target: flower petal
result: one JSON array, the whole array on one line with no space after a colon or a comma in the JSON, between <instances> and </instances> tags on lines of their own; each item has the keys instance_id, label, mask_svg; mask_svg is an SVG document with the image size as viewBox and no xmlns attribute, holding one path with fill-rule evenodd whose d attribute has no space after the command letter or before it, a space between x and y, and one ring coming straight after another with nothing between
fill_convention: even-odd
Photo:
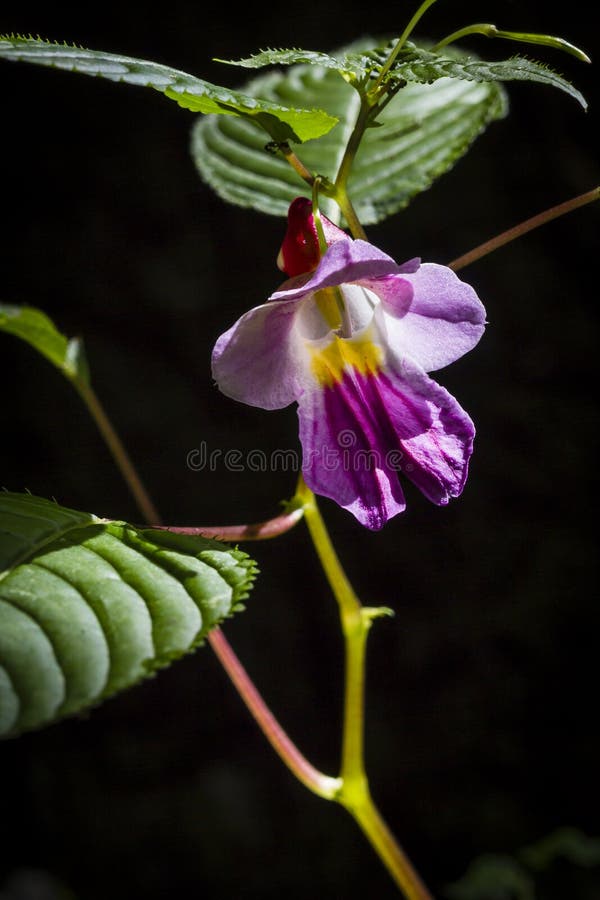
<instances>
[{"instance_id":1,"label":"flower petal","mask_svg":"<svg viewBox=\"0 0 600 900\"><path fill-rule=\"evenodd\" d=\"M301 282L291 279L269 298L271 300L298 299L323 288L339 286L344 283L359 282L363 279L375 278L386 275L415 272L419 265L419 260L412 260L400 266L390 257L368 242L359 239L355 240L349 239L341 239L332 244L322 258L318 266L309 279L304 276L297 276Z\"/></svg>"},{"instance_id":2,"label":"flower petal","mask_svg":"<svg viewBox=\"0 0 600 900\"><path fill-rule=\"evenodd\" d=\"M303 449L303 472L307 484L316 493L329 497L354 514L363 525L375 531L406 507L398 476L401 471L435 504L444 505L462 492L467 475L475 430L470 418L451 395L412 363L386 365L377 371L346 366L342 374L304 392L299 399L300 437Z\"/></svg>"},{"instance_id":3,"label":"flower petal","mask_svg":"<svg viewBox=\"0 0 600 900\"><path fill-rule=\"evenodd\" d=\"M485 309L473 288L459 279L450 268L426 262L416 272L403 275L403 279L411 285L414 292L412 301L407 308L404 295L395 291L394 279L384 279L362 283L379 296L382 302L376 313L379 327L387 334L387 340L397 355L409 357L425 371L435 371L455 361L475 346L484 332L486 319Z\"/></svg>"},{"instance_id":4,"label":"flower petal","mask_svg":"<svg viewBox=\"0 0 600 900\"><path fill-rule=\"evenodd\" d=\"M370 290L381 302L388 314L400 319L408 313L414 298L414 289L412 283L404 275L392 274L376 278L364 278L360 280L360 285L363 289Z\"/></svg>"},{"instance_id":5,"label":"flower petal","mask_svg":"<svg viewBox=\"0 0 600 900\"><path fill-rule=\"evenodd\" d=\"M391 365L388 356L388 366L372 384L378 398L381 411L387 414L389 424L394 431L403 454L402 472L417 486L428 499L438 505L444 505L462 492L467 477L469 460L472 453L475 430L472 420L450 393L412 363L404 361L398 366Z\"/></svg>"},{"instance_id":6,"label":"flower petal","mask_svg":"<svg viewBox=\"0 0 600 900\"><path fill-rule=\"evenodd\" d=\"M294 327L300 301L285 303L267 303L248 311L226 332L219 337L212 353L212 374L220 390L232 399L265 409L280 409L295 401L302 388L305 359L302 342L295 338Z\"/></svg>"},{"instance_id":7,"label":"flower petal","mask_svg":"<svg viewBox=\"0 0 600 900\"><path fill-rule=\"evenodd\" d=\"M343 383L325 387L315 386L301 395L298 408L300 441L303 449L303 476L308 486L317 494L328 497L353 514L362 525L377 531L391 518L405 509L404 495L395 471L387 459L388 447L379 445L379 434L361 401L361 381L348 377Z\"/></svg>"}]
</instances>

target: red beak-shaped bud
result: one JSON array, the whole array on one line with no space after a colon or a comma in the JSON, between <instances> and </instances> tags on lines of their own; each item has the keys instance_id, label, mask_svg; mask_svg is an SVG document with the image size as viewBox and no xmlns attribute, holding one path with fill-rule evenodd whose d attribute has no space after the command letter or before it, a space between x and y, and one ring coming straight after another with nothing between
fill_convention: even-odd
<instances>
[{"instance_id":1,"label":"red beak-shaped bud","mask_svg":"<svg viewBox=\"0 0 600 900\"><path fill-rule=\"evenodd\" d=\"M278 268L290 277L299 275L314 270L318 264L321 255L317 231L312 210L312 202L306 198L298 197L289 206L287 230L277 260Z\"/></svg>"}]
</instances>

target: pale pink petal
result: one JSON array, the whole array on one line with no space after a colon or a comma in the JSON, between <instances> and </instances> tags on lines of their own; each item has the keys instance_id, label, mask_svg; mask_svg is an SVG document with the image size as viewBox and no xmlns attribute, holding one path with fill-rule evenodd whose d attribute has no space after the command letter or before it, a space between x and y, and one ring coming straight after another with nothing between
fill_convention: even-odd
<instances>
[{"instance_id":1,"label":"pale pink petal","mask_svg":"<svg viewBox=\"0 0 600 900\"><path fill-rule=\"evenodd\" d=\"M393 274L401 274L415 272L420 264L418 259L399 265L390 257L368 242L361 240L348 240L338 240L329 247L316 269L307 280L305 275L296 276L299 280L292 278L268 299L273 300L283 300L298 299L326 287L334 287L367 279Z\"/></svg>"},{"instance_id":2,"label":"pale pink petal","mask_svg":"<svg viewBox=\"0 0 600 900\"><path fill-rule=\"evenodd\" d=\"M296 400L302 388L305 359L303 352L304 345L294 332L299 302L268 303L253 309L242 316L229 330L219 337L212 353L212 374L220 390L231 398L247 404L269 410L283 408Z\"/></svg>"},{"instance_id":3,"label":"pale pink petal","mask_svg":"<svg viewBox=\"0 0 600 900\"><path fill-rule=\"evenodd\" d=\"M378 325L387 336L387 341L396 355L409 357L425 371L435 371L455 361L475 346L484 332L486 319L485 309L471 286L460 280L450 268L426 262L416 272L405 274L402 280L413 287L412 301L407 305L405 288L398 289L395 278L371 279L362 283L379 296L382 302L376 313Z\"/></svg>"}]
</instances>

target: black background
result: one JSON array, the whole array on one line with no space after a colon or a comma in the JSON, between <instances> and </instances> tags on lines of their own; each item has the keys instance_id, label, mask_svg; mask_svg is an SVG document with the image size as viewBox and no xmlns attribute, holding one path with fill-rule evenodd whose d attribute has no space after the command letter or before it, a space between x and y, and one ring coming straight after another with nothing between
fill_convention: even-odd
<instances>
[{"instance_id":1,"label":"black background","mask_svg":"<svg viewBox=\"0 0 600 900\"><path fill-rule=\"evenodd\" d=\"M440 510L407 485L408 511L372 535L327 500L320 504L349 574L365 603L393 605L396 617L375 624L369 646L367 754L373 792L384 814L437 897L480 853L513 853L564 825L597 835L597 634L595 528L598 209L586 206L463 270L486 304L490 326L477 349L438 377L475 419L479 436L463 498ZM229 523L267 519L294 490L294 474L189 470L185 457L204 440L210 449L296 449L296 410L270 413L238 405L220 395L210 379L209 358L214 339L246 309L261 302L282 279L274 265L284 221L226 205L199 180L188 151L192 115L151 91L28 66L2 63L3 220L2 301L40 306L67 335L83 335L96 389L167 523ZM80 900L179 897L234 898L397 897L391 881L346 813L308 793L283 768L250 718L208 647L88 715L0 745L1 882L12 900L23 871L44 871ZM493 125L456 167L401 214L368 230L370 239L396 258L446 262L519 221L598 184L596 70L560 53L526 46L577 84L591 103L587 114L569 97L540 84L510 84L511 117ZM414 5L315 4L212 9L176 0L169 5L109 4L100 8L22 5L3 14L0 27L166 63L217 83L240 85L244 74L211 62L213 57L234 58L271 45L329 50L364 33L400 32ZM245 613L226 624L227 635L276 714L314 764L334 774L338 760L342 651L334 606L302 525L275 542L249 546L263 571ZM31 349L6 336L1 341L3 384L2 484L103 515L137 521L140 514L70 385ZM561 34L594 55L598 36L584 4L570 4L568 21L541 3L489 1L436 4L416 32L438 38L471 21L493 21L501 27ZM539 898L598 898L599 873L557 864L542 882ZM494 59L511 55L515 46L474 37L467 46Z\"/></svg>"}]
</instances>

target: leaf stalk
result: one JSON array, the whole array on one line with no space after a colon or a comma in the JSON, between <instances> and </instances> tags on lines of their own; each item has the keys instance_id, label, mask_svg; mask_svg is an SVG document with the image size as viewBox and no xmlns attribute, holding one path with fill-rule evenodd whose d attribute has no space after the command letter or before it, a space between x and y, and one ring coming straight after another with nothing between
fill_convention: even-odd
<instances>
[{"instance_id":1,"label":"leaf stalk","mask_svg":"<svg viewBox=\"0 0 600 900\"><path fill-rule=\"evenodd\" d=\"M241 697L265 736L282 761L292 773L306 788L324 799L334 800L342 787L340 779L327 776L315 768L303 755L285 732L268 707L228 642L220 628L216 628L209 632L208 641Z\"/></svg>"}]
</instances>

